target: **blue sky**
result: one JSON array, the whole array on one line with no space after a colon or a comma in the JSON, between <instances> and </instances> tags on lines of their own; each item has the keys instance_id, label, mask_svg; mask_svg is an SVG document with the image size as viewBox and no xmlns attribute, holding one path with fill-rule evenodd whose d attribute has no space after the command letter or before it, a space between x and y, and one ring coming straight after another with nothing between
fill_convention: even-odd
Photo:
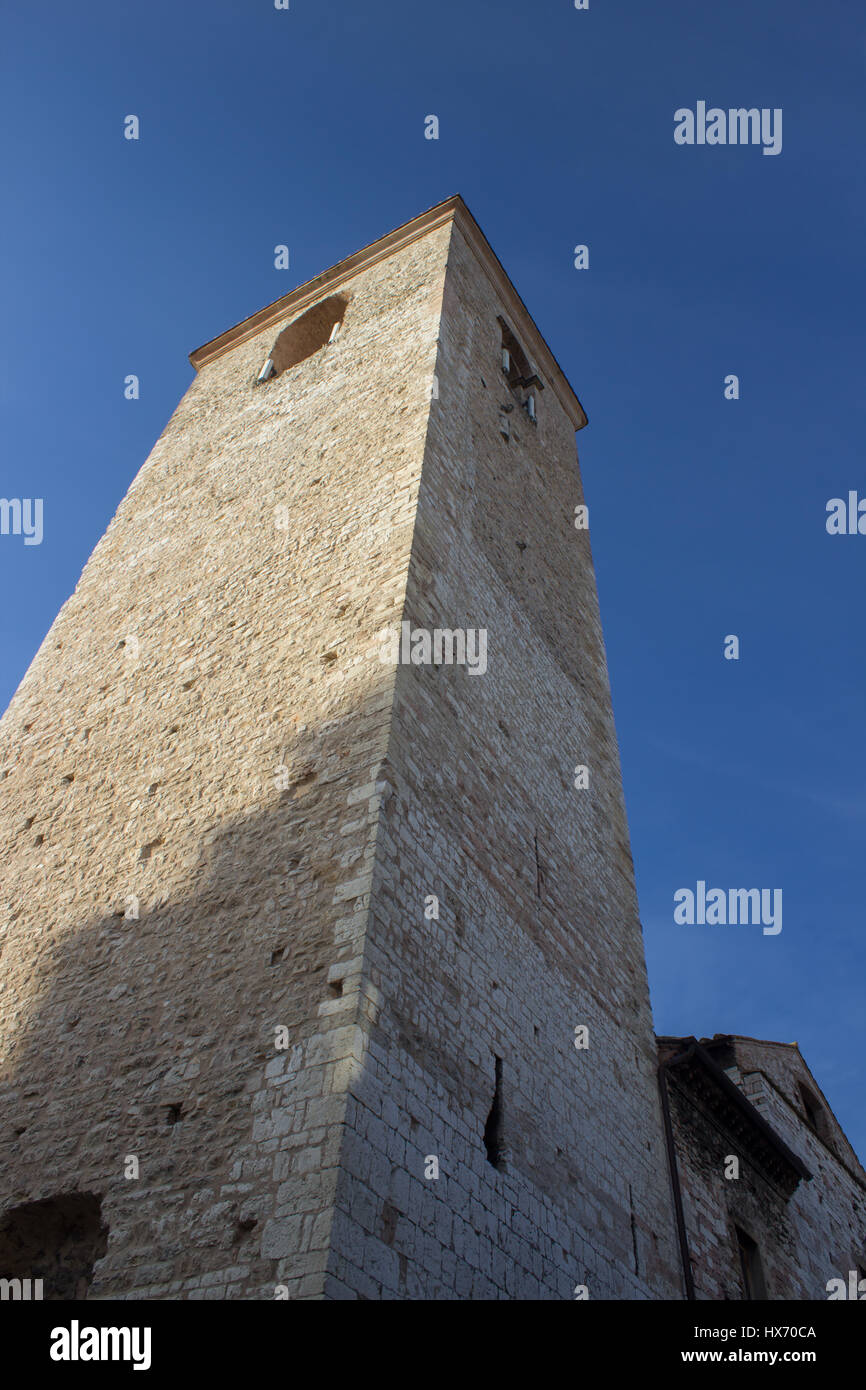
<instances>
[{"instance_id":1,"label":"blue sky","mask_svg":"<svg viewBox=\"0 0 866 1390\"><path fill-rule=\"evenodd\" d=\"M579 435L657 1027L663 1033L737 1032L798 1043L853 1143L866 1156L863 887L866 778L862 601L866 536L827 536L826 501L866 487L862 377L864 20L849 0L738 0L702 7L689 0L593 0L583 13L569 0L448 0L411 6L400 0L293 0L287 13L265 0L208 0L17 4L5 6L0 83L7 207L0 229L4 323L0 369L4 496L45 498L44 543L0 537L0 705L5 706L120 500L192 377L187 351L454 191L463 194L583 401L591 424ZM701 101L721 107L783 108L783 152L770 158L754 147L677 147L673 111ZM783 932L765 937L758 927L676 926L672 894L701 878L713 886L782 888ZM273 269L274 244L290 245L291 270ZM141 140L121 138L126 114L140 115ZM141 400L123 400L123 377L140 376ZM740 636L740 661L722 659L727 633ZM574 270L573 246L590 246L590 269ZM440 140L423 139L424 116L439 115ZM740 376L740 400L723 399L726 374Z\"/></svg>"}]
</instances>

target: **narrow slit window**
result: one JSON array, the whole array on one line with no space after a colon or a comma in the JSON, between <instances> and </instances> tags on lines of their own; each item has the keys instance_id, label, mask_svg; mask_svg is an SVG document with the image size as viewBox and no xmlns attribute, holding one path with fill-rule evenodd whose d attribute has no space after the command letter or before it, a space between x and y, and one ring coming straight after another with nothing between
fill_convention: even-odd
<instances>
[{"instance_id":1,"label":"narrow slit window","mask_svg":"<svg viewBox=\"0 0 866 1390\"><path fill-rule=\"evenodd\" d=\"M494 1096L485 1126L484 1135L484 1142L488 1161L494 1168L501 1169L504 1165L502 1086L502 1059L495 1055L495 1077Z\"/></svg>"}]
</instances>

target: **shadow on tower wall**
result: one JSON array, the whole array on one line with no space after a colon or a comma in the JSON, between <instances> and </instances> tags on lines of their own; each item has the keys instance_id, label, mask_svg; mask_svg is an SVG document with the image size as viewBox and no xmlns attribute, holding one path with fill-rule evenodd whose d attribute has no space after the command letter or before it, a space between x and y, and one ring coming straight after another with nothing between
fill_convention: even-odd
<instances>
[{"instance_id":1,"label":"shadow on tower wall","mask_svg":"<svg viewBox=\"0 0 866 1390\"><path fill-rule=\"evenodd\" d=\"M17 891L8 885L14 919L5 942L6 1006L0 1154L0 1277L44 1277L46 1299L105 1296L218 1297L219 1271L244 1269L245 1297L271 1297L282 1264L261 1237L294 1150L308 1142L309 1130L269 1135L265 1067L275 1059L275 1028L286 1025L292 1048L352 1020L351 1010L340 1011L326 977L338 957L333 924L353 908L334 900L339 885L360 872L370 827L347 803L347 794L367 782L387 739L388 691L382 679L377 687L321 725L284 737L280 764L262 770L265 809L226 821L178 806L172 829L141 848L139 881L127 883L126 906L59 930L28 892L27 869L41 853L25 830L19 832L21 871ZM329 1124L325 1140L322 1180L340 1139ZM209 1273L215 1276L210 1294L188 1290ZM155 1293L173 1281L187 1281L182 1291ZM137 888L139 915L130 917L129 899ZM169 766L162 796L172 790ZM315 1221L316 1192L306 1227ZM337 1011L318 1012L327 1000ZM86 768L77 781L86 791Z\"/></svg>"}]
</instances>

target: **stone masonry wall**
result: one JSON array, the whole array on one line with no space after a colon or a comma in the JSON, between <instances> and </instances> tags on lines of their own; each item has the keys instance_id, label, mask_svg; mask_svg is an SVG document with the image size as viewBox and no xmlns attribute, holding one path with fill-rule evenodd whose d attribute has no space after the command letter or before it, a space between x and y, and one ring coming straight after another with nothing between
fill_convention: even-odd
<instances>
[{"instance_id":1,"label":"stone masonry wall","mask_svg":"<svg viewBox=\"0 0 866 1390\"><path fill-rule=\"evenodd\" d=\"M506 439L500 431L500 407L516 402L501 372L498 315L506 313L460 229L451 238L437 366L440 399L433 402L403 618L420 628L487 628L489 645L487 674L470 675L464 667L399 666L363 969L377 1006L364 1024L363 1060L351 1086L325 1294L338 1298L572 1299L579 1284L594 1298L679 1298L682 1292L655 1074L655 1048L612 711L588 535L573 528L574 507L583 501L571 423L549 384L539 393L537 426L516 403ZM497 1057L501 1059L502 1163L488 1162L484 1138L494 1094ZM590 789L574 789L575 765L590 767ZM589 1026L589 1049L574 1048L576 1025ZM424 916L427 894L439 899L439 919ZM424 1176L435 1156L440 1176Z\"/></svg>"},{"instance_id":2,"label":"stone masonry wall","mask_svg":"<svg viewBox=\"0 0 866 1390\"><path fill-rule=\"evenodd\" d=\"M100 1196L109 1244L96 1266L90 1297L273 1298L277 1283L298 1297L321 1297L348 1085L362 1057L365 994L359 974L395 672L367 658L373 635L402 608L427 420L448 241L447 225L353 276L342 333L335 343L261 387L253 383L284 323L263 331L205 366L187 392L62 609L0 724L0 877L2 881L0 1217L21 1204L76 1191ZM279 1025L288 1027L289 1047L276 1049ZM139 1177L126 1177L128 1155L138 1159Z\"/></svg>"}]
</instances>

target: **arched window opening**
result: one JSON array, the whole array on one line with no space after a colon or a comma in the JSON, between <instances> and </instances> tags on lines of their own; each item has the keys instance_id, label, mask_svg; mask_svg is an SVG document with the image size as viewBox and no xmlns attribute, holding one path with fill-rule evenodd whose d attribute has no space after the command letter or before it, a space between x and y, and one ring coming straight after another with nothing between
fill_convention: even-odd
<instances>
[{"instance_id":1,"label":"arched window opening","mask_svg":"<svg viewBox=\"0 0 866 1390\"><path fill-rule=\"evenodd\" d=\"M811 1090L802 1083L798 1083L800 1095L808 1125L816 1134L826 1142L830 1140L830 1129L826 1113L820 1102Z\"/></svg>"},{"instance_id":2,"label":"arched window opening","mask_svg":"<svg viewBox=\"0 0 866 1390\"><path fill-rule=\"evenodd\" d=\"M510 386L519 387L532 376L530 364L521 346L501 315L498 319L501 330L501 336L502 369L508 380Z\"/></svg>"},{"instance_id":3,"label":"arched window opening","mask_svg":"<svg viewBox=\"0 0 866 1390\"><path fill-rule=\"evenodd\" d=\"M522 347L504 319L499 315L498 320L501 331L501 367L510 387L518 396L532 424L537 423L537 408L538 392L542 390L544 384L534 371Z\"/></svg>"},{"instance_id":4,"label":"arched window opening","mask_svg":"<svg viewBox=\"0 0 866 1390\"><path fill-rule=\"evenodd\" d=\"M323 348L336 340L339 335L348 304L348 296L341 294L335 294L313 306L282 330L275 342L268 358L257 378L258 383L273 379L316 354Z\"/></svg>"}]
</instances>

